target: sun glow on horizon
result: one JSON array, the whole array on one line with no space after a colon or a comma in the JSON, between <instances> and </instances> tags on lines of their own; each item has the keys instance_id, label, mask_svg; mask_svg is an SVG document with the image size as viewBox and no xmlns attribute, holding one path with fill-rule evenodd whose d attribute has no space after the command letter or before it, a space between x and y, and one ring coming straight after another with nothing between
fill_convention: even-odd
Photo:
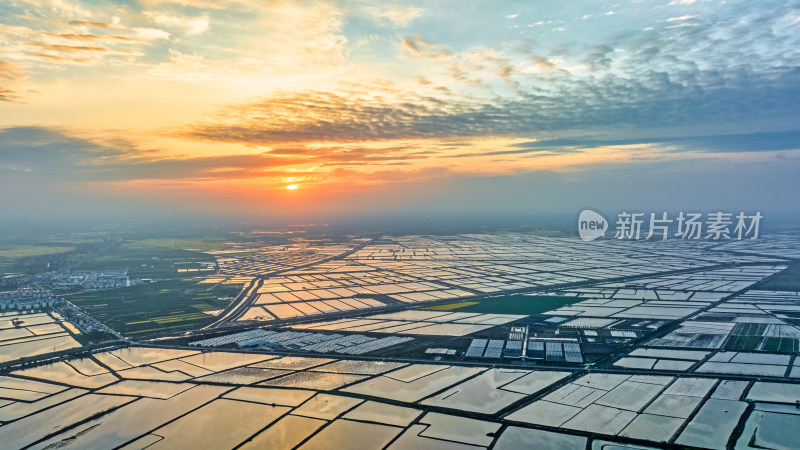
<instances>
[{"instance_id":1,"label":"sun glow on horizon","mask_svg":"<svg viewBox=\"0 0 800 450\"><path fill-rule=\"evenodd\" d=\"M289 184L291 185L287 185L286 188L288 190L296 190L300 187L299 186L298 184Z\"/></svg>"}]
</instances>

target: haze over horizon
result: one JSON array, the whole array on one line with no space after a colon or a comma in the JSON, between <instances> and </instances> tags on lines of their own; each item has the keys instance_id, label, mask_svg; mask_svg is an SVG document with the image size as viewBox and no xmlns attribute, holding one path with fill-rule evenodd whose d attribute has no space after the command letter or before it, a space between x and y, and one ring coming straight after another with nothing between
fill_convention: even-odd
<instances>
[{"instance_id":1,"label":"haze over horizon","mask_svg":"<svg viewBox=\"0 0 800 450\"><path fill-rule=\"evenodd\" d=\"M37 222L125 221L150 218L305 221L347 221L362 217L532 217L570 217L586 206L606 211L762 211L766 219L797 223L800 162L800 82L800 1L702 1L698 0L468 3L460 2L280 2L193 0L90 1L86 0L18 0L0 4L0 181L5 209L0 225Z\"/></svg>"}]
</instances>

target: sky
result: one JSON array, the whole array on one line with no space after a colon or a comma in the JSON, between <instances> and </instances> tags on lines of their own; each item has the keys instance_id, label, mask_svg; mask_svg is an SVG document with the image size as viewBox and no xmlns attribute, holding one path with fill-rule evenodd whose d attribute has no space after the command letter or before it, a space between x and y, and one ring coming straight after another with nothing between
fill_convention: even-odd
<instances>
[{"instance_id":1,"label":"sky","mask_svg":"<svg viewBox=\"0 0 800 450\"><path fill-rule=\"evenodd\" d=\"M559 1L342 1L338 2L183 0L98 1L88 0L6 0L0 4L0 186L4 208L0 222L108 217L121 220L183 214L245 219L324 220L386 214L408 218L442 215L574 214L586 207L609 211L758 211L787 220L800 220L800 108L800 2L763 0Z\"/></svg>"}]
</instances>

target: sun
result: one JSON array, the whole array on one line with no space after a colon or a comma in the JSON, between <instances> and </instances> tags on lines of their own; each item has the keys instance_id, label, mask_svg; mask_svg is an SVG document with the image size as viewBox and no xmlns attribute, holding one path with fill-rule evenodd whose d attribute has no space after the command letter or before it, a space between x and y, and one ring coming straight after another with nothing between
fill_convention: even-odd
<instances>
[{"instance_id":1,"label":"sun","mask_svg":"<svg viewBox=\"0 0 800 450\"><path fill-rule=\"evenodd\" d=\"M286 188L288 190L296 190L300 187L299 186L298 184L289 184L291 185L287 185Z\"/></svg>"}]
</instances>

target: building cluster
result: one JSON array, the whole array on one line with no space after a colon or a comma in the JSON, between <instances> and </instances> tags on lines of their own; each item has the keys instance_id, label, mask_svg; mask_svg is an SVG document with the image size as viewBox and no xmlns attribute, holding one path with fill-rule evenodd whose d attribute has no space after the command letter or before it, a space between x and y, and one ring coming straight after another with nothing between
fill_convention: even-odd
<instances>
[{"instance_id":1,"label":"building cluster","mask_svg":"<svg viewBox=\"0 0 800 450\"><path fill-rule=\"evenodd\" d=\"M132 278L127 275L127 271L121 269L121 271L60 273L53 276L47 281L47 285L50 289L57 290L71 290L77 288L92 290L108 289L134 286L149 281L141 278Z\"/></svg>"},{"instance_id":2,"label":"building cluster","mask_svg":"<svg viewBox=\"0 0 800 450\"><path fill-rule=\"evenodd\" d=\"M27 311L40 310L46 308L51 308L59 301L48 292L33 288L28 287L10 291L0 292L0 311Z\"/></svg>"}]
</instances>

